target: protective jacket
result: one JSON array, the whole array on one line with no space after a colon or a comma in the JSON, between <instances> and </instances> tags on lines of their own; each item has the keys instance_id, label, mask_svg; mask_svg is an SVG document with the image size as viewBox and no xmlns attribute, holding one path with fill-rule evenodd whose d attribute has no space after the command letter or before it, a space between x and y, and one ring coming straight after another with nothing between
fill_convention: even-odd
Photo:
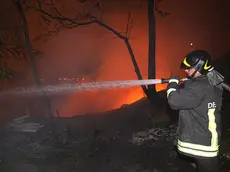
<instances>
[{"instance_id":1,"label":"protective jacket","mask_svg":"<svg viewBox=\"0 0 230 172\"><path fill-rule=\"evenodd\" d=\"M179 152L192 157L214 157L218 155L219 151L220 140L221 134L221 115L222 93L222 89L216 86L211 85L206 75L201 75L201 76L191 79L185 82L183 88L179 88L178 81L177 79L170 79L167 90L167 94L168 102L171 108L175 110L179 110L178 133L178 137L176 142L177 146Z\"/></svg>"}]
</instances>

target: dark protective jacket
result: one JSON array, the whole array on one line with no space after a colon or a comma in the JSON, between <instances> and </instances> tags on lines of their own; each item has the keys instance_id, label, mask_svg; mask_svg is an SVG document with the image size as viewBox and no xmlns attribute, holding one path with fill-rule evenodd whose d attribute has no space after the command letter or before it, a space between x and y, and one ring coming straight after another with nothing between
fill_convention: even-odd
<instances>
[{"instance_id":1,"label":"dark protective jacket","mask_svg":"<svg viewBox=\"0 0 230 172\"><path fill-rule=\"evenodd\" d=\"M219 87L211 85L206 75L203 75L184 82L184 88L180 88L175 79L170 80L167 91L168 102L171 108L175 110L179 110L178 133L177 143L177 147L179 152L192 157L214 157L218 155L219 151L220 140L221 132L221 115L222 93L222 89Z\"/></svg>"}]
</instances>

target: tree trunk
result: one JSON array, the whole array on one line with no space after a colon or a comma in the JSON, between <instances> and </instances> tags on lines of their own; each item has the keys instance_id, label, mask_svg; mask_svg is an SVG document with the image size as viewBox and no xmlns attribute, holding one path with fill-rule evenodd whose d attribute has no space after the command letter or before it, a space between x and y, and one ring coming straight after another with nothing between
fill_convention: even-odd
<instances>
[{"instance_id":1,"label":"tree trunk","mask_svg":"<svg viewBox=\"0 0 230 172\"><path fill-rule=\"evenodd\" d=\"M156 73L155 50L156 35L155 20L154 10L155 8L155 0L148 0L148 13L149 31L149 44L148 61L148 79L155 79L156 77ZM148 85L148 98L151 102L153 99L153 98L156 94L156 89L155 85Z\"/></svg>"},{"instance_id":2,"label":"tree trunk","mask_svg":"<svg viewBox=\"0 0 230 172\"><path fill-rule=\"evenodd\" d=\"M41 88L42 84L39 77L36 66L36 61L34 55L33 50L30 39L29 31L26 18L24 14L20 0L13 0L17 8L21 18L23 27L24 33L26 44L26 50L29 57L31 61L31 64L34 77L36 83L39 88L40 86ZM46 92L43 92L43 96L44 104L46 108L48 115L50 119L53 117L51 105L49 98L45 93Z\"/></svg>"}]
</instances>

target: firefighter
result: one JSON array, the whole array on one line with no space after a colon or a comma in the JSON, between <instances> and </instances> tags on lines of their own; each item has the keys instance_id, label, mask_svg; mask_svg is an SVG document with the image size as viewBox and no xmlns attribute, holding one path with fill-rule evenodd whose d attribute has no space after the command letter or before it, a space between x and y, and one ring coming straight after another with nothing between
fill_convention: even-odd
<instances>
[{"instance_id":1,"label":"firefighter","mask_svg":"<svg viewBox=\"0 0 230 172\"><path fill-rule=\"evenodd\" d=\"M195 158L196 166L198 172L218 172L219 167L219 162L218 158L221 133L221 116L222 92L222 87L214 83L208 75L214 68L211 62L211 56L207 51L201 50L196 50L187 54L181 64L181 68L185 71L189 80L185 81L182 88L180 85L180 77L173 76L169 79L169 83L167 89L167 97L169 106L175 110L179 110L178 132L178 136L176 140L177 151L181 154L194 158Z\"/></svg>"}]
</instances>

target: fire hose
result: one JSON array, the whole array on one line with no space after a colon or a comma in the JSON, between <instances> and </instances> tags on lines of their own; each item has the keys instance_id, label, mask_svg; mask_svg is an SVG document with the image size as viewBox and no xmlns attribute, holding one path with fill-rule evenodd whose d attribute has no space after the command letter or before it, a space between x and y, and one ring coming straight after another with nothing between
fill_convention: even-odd
<instances>
[{"instance_id":1,"label":"fire hose","mask_svg":"<svg viewBox=\"0 0 230 172\"><path fill-rule=\"evenodd\" d=\"M225 82L224 81L224 76L222 76L219 72L214 69L208 73L207 76L212 86L213 85L217 85L217 86L219 85L227 91L230 92L230 85ZM162 84L167 83L168 83L170 79L166 79L162 78L161 81ZM189 80L188 78L183 78L178 82L183 82Z\"/></svg>"},{"instance_id":2,"label":"fire hose","mask_svg":"<svg viewBox=\"0 0 230 172\"><path fill-rule=\"evenodd\" d=\"M230 85L226 84L228 83L222 82L221 85L226 91L230 92Z\"/></svg>"},{"instance_id":3,"label":"fire hose","mask_svg":"<svg viewBox=\"0 0 230 172\"><path fill-rule=\"evenodd\" d=\"M171 79L167 79L163 78L161 80L161 84L168 83L169 83L169 80ZM179 80L179 82L183 82L189 80L188 78L183 78Z\"/></svg>"},{"instance_id":4,"label":"fire hose","mask_svg":"<svg viewBox=\"0 0 230 172\"><path fill-rule=\"evenodd\" d=\"M220 83L220 84L226 91L230 92L230 85L224 82ZM170 79L166 79L162 78L161 80L161 84L168 83ZM188 78L183 78L178 82L183 82L189 80Z\"/></svg>"}]
</instances>

